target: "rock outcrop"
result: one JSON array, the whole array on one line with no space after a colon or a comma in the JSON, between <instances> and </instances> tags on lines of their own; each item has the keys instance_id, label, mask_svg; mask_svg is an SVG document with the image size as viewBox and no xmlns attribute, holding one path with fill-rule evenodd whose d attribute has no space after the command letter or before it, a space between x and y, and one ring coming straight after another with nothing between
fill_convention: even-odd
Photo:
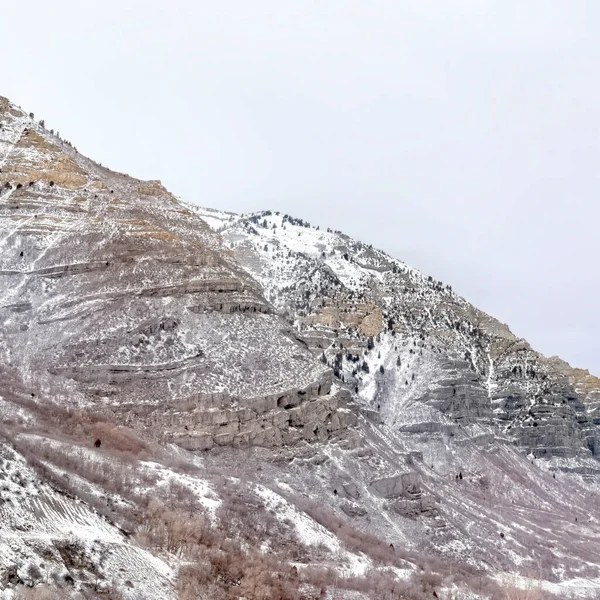
<instances>
[{"instance_id":1,"label":"rock outcrop","mask_svg":"<svg viewBox=\"0 0 600 600\"><path fill-rule=\"evenodd\" d=\"M294 325L315 354L325 360L354 393L365 415L377 418L402 432L455 434L463 424L476 423L493 426L504 443L506 438L535 456L547 458L597 457L600 447L600 380L555 358L549 360L533 350L527 342L514 336L508 327L469 304L448 286L424 275L380 251L337 232L316 229L300 219L268 211L251 215L240 216L199 209L198 214L209 216L246 270L261 283L267 297Z\"/></svg>"},{"instance_id":2,"label":"rock outcrop","mask_svg":"<svg viewBox=\"0 0 600 600\"><path fill-rule=\"evenodd\" d=\"M298 578L298 560L316 573L323 567L345 574L368 568L364 579L341 577L353 586L375 582L378 590L368 597L382 597L381 577L390 577L390 593L398 594L396 567L419 576L424 564L439 572L457 594L476 592L457 588L478 573L478 591L485 573L536 576L568 594L600 579L598 507L600 381L556 358L546 359L496 321L441 284L377 250L337 232L316 230L297 218L267 212L246 216L194 208L172 197L158 181L144 182L110 171L89 160L6 100L0 98L0 541L0 588L57 584L63 590L159 600L176 597L174 565L185 569L202 556L188 583L209 579L206 589L186 588L194 597L209 596L225 562L233 563L233 579L255 589L257 564L282 566L272 581L284 582L287 572L312 595L322 593ZM237 563L250 547L257 549L239 569ZM462 579L445 578L459 567Z\"/></svg>"},{"instance_id":3,"label":"rock outcrop","mask_svg":"<svg viewBox=\"0 0 600 600\"><path fill-rule=\"evenodd\" d=\"M411 472L400 474L375 480L371 482L370 487L375 493L387 499L403 497L420 496L420 490L418 478Z\"/></svg>"},{"instance_id":4,"label":"rock outcrop","mask_svg":"<svg viewBox=\"0 0 600 600\"><path fill-rule=\"evenodd\" d=\"M331 370L318 361L262 294L260 287L239 265L217 235L187 206L178 201L157 181L144 182L111 171L91 161L3 98L0 105L0 318L1 322L0 359L22 390L39 398L60 398L73 407L109 414L123 422L152 431L153 435L192 448L207 448L213 445L277 445L301 439L325 439L348 426L354 419L344 407L348 396L338 388L332 389Z\"/></svg>"}]
</instances>

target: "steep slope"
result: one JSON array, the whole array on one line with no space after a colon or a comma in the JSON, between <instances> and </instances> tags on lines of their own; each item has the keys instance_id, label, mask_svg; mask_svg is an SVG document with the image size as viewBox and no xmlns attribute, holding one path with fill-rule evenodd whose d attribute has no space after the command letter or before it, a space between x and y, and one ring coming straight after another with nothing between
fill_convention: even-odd
<instances>
[{"instance_id":1,"label":"steep slope","mask_svg":"<svg viewBox=\"0 0 600 600\"><path fill-rule=\"evenodd\" d=\"M334 385L331 370L317 360L262 295L260 287L241 268L209 227L156 182L144 182L109 170L79 154L75 148L7 100L0 97L0 434L6 439L7 473L23 482L23 493L9 482L3 487L0 547L0 590L61 580L61 599L72 593L89 597L109 591L113 598L172 598L179 559L165 546L159 559L152 556L153 547L131 540L147 533L155 476L138 478L130 467L143 457L178 462L154 443L175 443L189 449L208 449L215 445L280 445L301 439L326 441L357 419L345 407L345 391ZM95 441L103 446L94 452L110 459L98 463L88 449ZM184 511L185 499L174 501L174 510ZM87 449L70 455L66 447Z\"/></svg>"},{"instance_id":2,"label":"steep slope","mask_svg":"<svg viewBox=\"0 0 600 600\"><path fill-rule=\"evenodd\" d=\"M6 440L0 440L0 597L5 597L1 590L20 585L33 586L40 581L50 582L68 591L87 590L99 593L115 593L118 588L129 588L145 598L158 600L173 598L173 582L176 573L170 566L143 549L130 544L122 531L116 526L100 516L76 498L57 491L41 480L21 455L16 452Z\"/></svg>"},{"instance_id":3,"label":"steep slope","mask_svg":"<svg viewBox=\"0 0 600 600\"><path fill-rule=\"evenodd\" d=\"M279 444L304 437L322 437L343 426L336 412L341 399L331 387L331 371L316 361L262 295L259 287L241 270L210 229L164 189L159 182L144 182L110 171L89 160L4 99L0 103L0 277L1 361L25 391L120 416L120 420L153 429L165 441L172 440L191 448L208 448L215 444ZM310 401L322 408L311 411L323 418L303 425L304 410L296 411L297 428L290 429L286 409Z\"/></svg>"},{"instance_id":4,"label":"steep slope","mask_svg":"<svg viewBox=\"0 0 600 600\"><path fill-rule=\"evenodd\" d=\"M297 493L328 507L360 529L401 547L452 560L481 572L492 573L501 581L520 573L519 584L542 579L546 595L592 597L600 587L597 556L592 541L598 533L598 422L595 415L596 379L555 359L546 359L493 318L480 311L445 286L378 251L340 233L312 228L301 220L268 211L243 217L209 209L196 210L219 233L243 266L263 287L265 296L286 316L320 359L328 363L352 395L352 409L360 416L357 426L339 441L305 450L296 449L260 476L283 482ZM257 461L249 471L255 473L265 455L256 449Z\"/></svg>"},{"instance_id":5,"label":"steep slope","mask_svg":"<svg viewBox=\"0 0 600 600\"><path fill-rule=\"evenodd\" d=\"M157 182L144 182L102 168L4 98L0 102L0 517L0 598L45 598L314 600L323 598L411 600L502 597L504 585L535 586L543 598L593 598L600 587L598 445L598 381L556 359L545 359L502 325L443 286L387 255L337 232L316 230L300 220L270 212L241 216L191 206L173 197Z\"/></svg>"},{"instance_id":6,"label":"steep slope","mask_svg":"<svg viewBox=\"0 0 600 600\"><path fill-rule=\"evenodd\" d=\"M421 431L455 428L461 423L476 421L497 426L500 432L537 457L573 458L597 456L600 452L600 420L596 417L600 381L558 360L543 357L501 323L469 304L446 286L375 249L337 232L316 230L304 221L269 211L242 217L203 209L199 213L219 231L249 273L262 284L267 298L290 318L314 350L324 354L331 366L356 392L365 407L375 410L384 422L394 427ZM447 415L455 424L441 424L435 415Z\"/></svg>"}]
</instances>

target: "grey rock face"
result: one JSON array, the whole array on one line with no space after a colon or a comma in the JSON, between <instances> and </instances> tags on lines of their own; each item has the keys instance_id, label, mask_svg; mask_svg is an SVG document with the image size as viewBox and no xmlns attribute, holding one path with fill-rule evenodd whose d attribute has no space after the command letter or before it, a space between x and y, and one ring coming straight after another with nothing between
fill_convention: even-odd
<instances>
[{"instance_id":1,"label":"grey rock face","mask_svg":"<svg viewBox=\"0 0 600 600\"><path fill-rule=\"evenodd\" d=\"M354 422L344 408L347 397L324 380L331 367L357 395L363 413L405 432L456 434L456 426L468 422L493 423L536 456L597 455L600 444L598 406L600 380L555 358L545 359L498 321L476 309L445 286L377 250L336 232L317 232L302 221L268 212L244 217L227 215L221 228L225 243L235 247L236 257L200 217L206 214L178 201L156 181L145 182L112 172L87 159L3 98L0 104L0 232L3 242L0 258L0 317L3 321L0 358L24 391L35 390L39 397L60 397L76 406L114 414L153 430L169 423L165 438L199 449L217 444L278 444L301 439L322 439ZM314 359L323 353L327 365ZM222 214L212 211L212 223Z\"/></svg>"},{"instance_id":2,"label":"grey rock face","mask_svg":"<svg viewBox=\"0 0 600 600\"><path fill-rule=\"evenodd\" d=\"M435 386L424 395L420 400L457 419L464 420L478 420L482 419L489 420L492 415L492 407L483 384L481 376L471 371L468 364L463 361L446 361L440 366L447 372L447 378L436 382Z\"/></svg>"},{"instance_id":3,"label":"grey rock face","mask_svg":"<svg viewBox=\"0 0 600 600\"><path fill-rule=\"evenodd\" d=\"M398 499L388 503L387 508L400 516L407 518L415 519L419 517L432 517L437 516L438 512L437 512L434 500L430 497L406 499Z\"/></svg>"},{"instance_id":4,"label":"grey rock face","mask_svg":"<svg viewBox=\"0 0 600 600\"><path fill-rule=\"evenodd\" d=\"M144 182L108 170L85 158L5 100L0 104L0 237L4 240L0 257L0 360L23 392L36 394L37 399L58 398L74 407L111 414L124 423L143 428L162 439L200 450L215 445L277 445L300 440L324 439L353 423L353 417L343 409L347 396L332 387L331 370L317 360L264 297L259 285L242 269L205 222L165 190L159 182Z\"/></svg>"},{"instance_id":5,"label":"grey rock face","mask_svg":"<svg viewBox=\"0 0 600 600\"><path fill-rule=\"evenodd\" d=\"M348 482L343 484L343 488L346 494L351 498L357 500L360 496L360 492L357 485L353 482Z\"/></svg>"},{"instance_id":6,"label":"grey rock face","mask_svg":"<svg viewBox=\"0 0 600 600\"><path fill-rule=\"evenodd\" d=\"M398 431L426 434L458 435L461 426L471 423L496 426L500 438L507 437L538 457L598 456L600 380L584 371L572 368L558 358L548 359L533 350L525 340L517 338L506 326L471 305L448 286L422 274L382 252L337 232L319 230L300 220L268 211L247 216L226 215L201 209L197 212L221 223L219 229L245 269L262 284L266 295L281 313L286 314L315 353L326 361L354 392L362 414L374 424L384 423Z\"/></svg>"},{"instance_id":7,"label":"grey rock face","mask_svg":"<svg viewBox=\"0 0 600 600\"><path fill-rule=\"evenodd\" d=\"M341 510L348 516L352 518L362 517L367 515L367 511L362 507L355 504L347 503L341 503Z\"/></svg>"},{"instance_id":8,"label":"grey rock face","mask_svg":"<svg viewBox=\"0 0 600 600\"><path fill-rule=\"evenodd\" d=\"M414 472L408 472L390 477L382 478L371 482L370 486L373 491L384 498L397 498L402 496L409 497L420 497L421 492L418 478Z\"/></svg>"}]
</instances>

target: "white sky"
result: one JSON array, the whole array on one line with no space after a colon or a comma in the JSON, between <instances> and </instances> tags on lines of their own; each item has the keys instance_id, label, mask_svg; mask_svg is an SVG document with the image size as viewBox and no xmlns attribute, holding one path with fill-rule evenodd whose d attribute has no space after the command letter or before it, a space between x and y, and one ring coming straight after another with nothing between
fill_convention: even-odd
<instances>
[{"instance_id":1,"label":"white sky","mask_svg":"<svg viewBox=\"0 0 600 600\"><path fill-rule=\"evenodd\" d=\"M544 353L557 355L600 375L600 323L598 316L600 129L600 2L577 0L372 0L142 1L31 1L3 3L0 13L1 93L56 128L83 152L110 167L146 179L161 179L172 192L198 204L239 212L270 208L341 230L385 250L442 281L502 321Z\"/></svg>"}]
</instances>

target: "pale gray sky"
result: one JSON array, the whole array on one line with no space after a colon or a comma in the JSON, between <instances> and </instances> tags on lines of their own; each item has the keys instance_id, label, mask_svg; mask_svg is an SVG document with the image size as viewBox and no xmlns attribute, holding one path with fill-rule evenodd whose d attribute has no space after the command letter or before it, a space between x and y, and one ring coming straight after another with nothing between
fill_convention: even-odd
<instances>
[{"instance_id":1,"label":"pale gray sky","mask_svg":"<svg viewBox=\"0 0 600 600\"><path fill-rule=\"evenodd\" d=\"M270 208L341 230L385 250L442 281L503 322L545 354L557 354L600 375L600 324L598 313L600 146L600 2L577 0L378 0L128 1L31 1L3 3L0 24L1 92L57 129L83 152L110 167L142 178L161 179L172 192L201 205L240 212Z\"/></svg>"}]
</instances>

